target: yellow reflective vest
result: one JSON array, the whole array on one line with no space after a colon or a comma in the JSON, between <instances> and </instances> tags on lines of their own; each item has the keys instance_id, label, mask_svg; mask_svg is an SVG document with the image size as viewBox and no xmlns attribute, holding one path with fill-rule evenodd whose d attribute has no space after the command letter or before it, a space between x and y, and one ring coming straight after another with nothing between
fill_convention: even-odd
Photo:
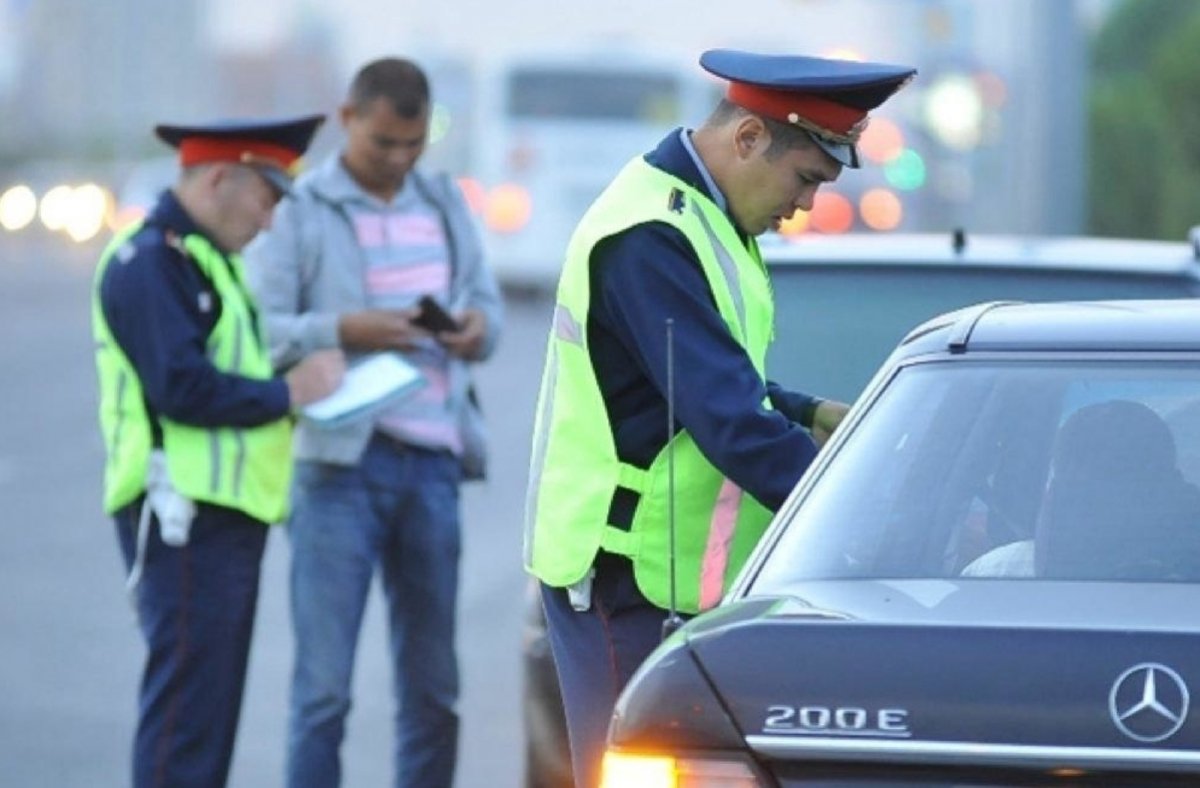
<instances>
[{"instance_id":1,"label":"yellow reflective vest","mask_svg":"<svg viewBox=\"0 0 1200 788\"><path fill-rule=\"evenodd\" d=\"M291 422L287 417L255 427L200 428L158 417L169 476L177 491L190 499L233 508L268 524L286 517L291 470ZM99 291L104 272L142 225L138 224L117 235L102 254L93 287L92 313L99 384L99 417L106 448L104 507L109 514L135 500L145 489L146 473L153 442L153 428L136 371L112 336L101 307ZM188 235L179 240L177 248L194 262L212 284L221 304L221 314L205 343L211 363L220 371L258 379L269 379L274 372L249 293L244 284L240 256L226 257L201 235Z\"/></svg>"},{"instance_id":2,"label":"yellow reflective vest","mask_svg":"<svg viewBox=\"0 0 1200 788\"><path fill-rule=\"evenodd\" d=\"M591 250L603 239L644 222L664 222L680 229L696 253L722 318L765 382L765 357L773 332L773 302L768 277L755 243L745 246L727 216L706 195L638 158L628 164L587 212L571 239L558 288L537 412L527 501L524 562L528 570L548 585L565 588L585 578L599 549L630 557L639 589L654 604L667 609L671 599L668 454L665 446L645 470L620 461L588 348L589 274ZM680 612L693 613L715 606L765 530L772 513L726 478L704 457L686 430L673 437L675 473L675 605ZM619 486L639 494L631 528L624 530L606 523L614 492Z\"/></svg>"}]
</instances>

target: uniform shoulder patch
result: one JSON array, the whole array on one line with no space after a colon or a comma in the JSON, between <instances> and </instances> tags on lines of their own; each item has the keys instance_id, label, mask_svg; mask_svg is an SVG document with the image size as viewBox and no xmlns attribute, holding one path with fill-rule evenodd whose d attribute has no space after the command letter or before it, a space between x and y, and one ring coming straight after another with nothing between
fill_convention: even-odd
<instances>
[{"instance_id":1,"label":"uniform shoulder patch","mask_svg":"<svg viewBox=\"0 0 1200 788\"><path fill-rule=\"evenodd\" d=\"M682 214L686 200L684 193L679 188L672 188L668 196L667 208L671 211L678 214Z\"/></svg>"},{"instance_id":2,"label":"uniform shoulder patch","mask_svg":"<svg viewBox=\"0 0 1200 788\"><path fill-rule=\"evenodd\" d=\"M173 249L177 252L185 259L191 259L191 254L184 243L182 238L175 232L168 230L164 232L164 240L167 246Z\"/></svg>"}]
</instances>

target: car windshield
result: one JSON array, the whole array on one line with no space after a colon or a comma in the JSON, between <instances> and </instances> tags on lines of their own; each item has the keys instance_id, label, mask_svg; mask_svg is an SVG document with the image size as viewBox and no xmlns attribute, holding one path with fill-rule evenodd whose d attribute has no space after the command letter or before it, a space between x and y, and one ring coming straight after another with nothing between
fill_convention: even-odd
<instances>
[{"instance_id":1,"label":"car windshield","mask_svg":"<svg viewBox=\"0 0 1200 788\"><path fill-rule=\"evenodd\" d=\"M791 510L752 586L753 593L770 593L807 580L982 578L1167 582L1200 582L1200 368L1196 364L1138 361L1018 361L991 360L920 363L900 368L797 507Z\"/></svg>"}]
</instances>

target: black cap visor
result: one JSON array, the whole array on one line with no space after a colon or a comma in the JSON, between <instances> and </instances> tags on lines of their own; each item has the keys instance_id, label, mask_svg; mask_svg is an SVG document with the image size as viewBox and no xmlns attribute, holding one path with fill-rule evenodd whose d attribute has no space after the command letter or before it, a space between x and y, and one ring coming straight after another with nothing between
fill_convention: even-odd
<instances>
[{"instance_id":1,"label":"black cap visor","mask_svg":"<svg viewBox=\"0 0 1200 788\"><path fill-rule=\"evenodd\" d=\"M841 143L832 141L822 137L810 131L809 135L812 140L829 155L845 167L851 169L860 169L860 160L856 146L851 143Z\"/></svg>"},{"instance_id":2,"label":"black cap visor","mask_svg":"<svg viewBox=\"0 0 1200 788\"><path fill-rule=\"evenodd\" d=\"M263 164L247 164L262 176L277 192L282 197L288 197L292 196L292 179L285 173L281 170L275 167Z\"/></svg>"}]
</instances>

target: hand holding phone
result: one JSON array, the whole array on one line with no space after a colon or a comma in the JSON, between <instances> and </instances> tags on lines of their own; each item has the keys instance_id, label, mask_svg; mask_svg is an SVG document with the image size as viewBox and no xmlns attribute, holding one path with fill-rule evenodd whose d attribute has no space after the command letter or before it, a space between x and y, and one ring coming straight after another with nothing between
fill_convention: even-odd
<instances>
[{"instance_id":1,"label":"hand holding phone","mask_svg":"<svg viewBox=\"0 0 1200 788\"><path fill-rule=\"evenodd\" d=\"M418 300L419 314L411 320L412 324L434 333L443 332L454 332L459 331L461 327L458 322L429 295L424 295Z\"/></svg>"}]
</instances>

